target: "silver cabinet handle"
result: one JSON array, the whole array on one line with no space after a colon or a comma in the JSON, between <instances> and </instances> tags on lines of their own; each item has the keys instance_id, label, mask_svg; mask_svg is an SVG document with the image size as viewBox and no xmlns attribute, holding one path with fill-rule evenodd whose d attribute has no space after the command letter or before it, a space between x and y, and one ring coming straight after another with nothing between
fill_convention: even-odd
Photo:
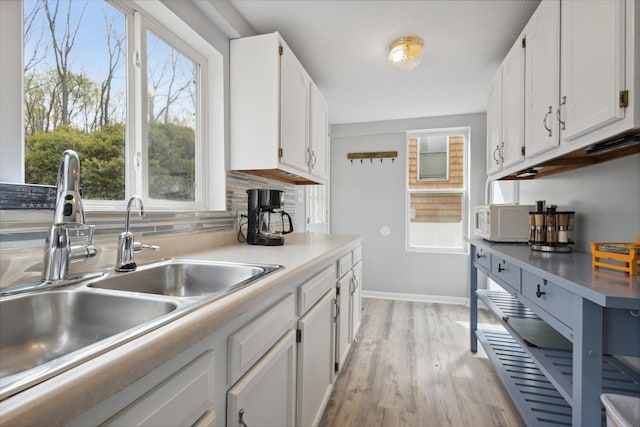
<instances>
[{"instance_id":1,"label":"silver cabinet handle","mask_svg":"<svg viewBox=\"0 0 640 427\"><path fill-rule=\"evenodd\" d=\"M316 152L312 150L311 153L311 167L314 168L315 168L317 160L315 153Z\"/></svg>"},{"instance_id":2,"label":"silver cabinet handle","mask_svg":"<svg viewBox=\"0 0 640 427\"><path fill-rule=\"evenodd\" d=\"M500 159L496 158L496 153L497 153L499 149L499 145L496 145L496 148L493 153L493 158L495 161L497 166L498 164L499 166L499 160Z\"/></svg>"},{"instance_id":3,"label":"silver cabinet handle","mask_svg":"<svg viewBox=\"0 0 640 427\"><path fill-rule=\"evenodd\" d=\"M545 115L543 121L543 125L545 129L548 133L548 136L551 137L552 135L552 129L547 126L547 122L552 113L552 108L551 104L548 108L548 112Z\"/></svg>"},{"instance_id":4,"label":"silver cabinet handle","mask_svg":"<svg viewBox=\"0 0 640 427\"><path fill-rule=\"evenodd\" d=\"M566 96L563 96L559 107L557 108L556 113L556 117L558 121L560 124L560 128L561 130L565 130L565 123L566 122L561 119L561 112L562 106L566 105Z\"/></svg>"},{"instance_id":5,"label":"silver cabinet handle","mask_svg":"<svg viewBox=\"0 0 640 427\"><path fill-rule=\"evenodd\" d=\"M245 413L245 411L242 407L239 412L239 424L244 427L248 427L246 423L243 418Z\"/></svg>"}]
</instances>

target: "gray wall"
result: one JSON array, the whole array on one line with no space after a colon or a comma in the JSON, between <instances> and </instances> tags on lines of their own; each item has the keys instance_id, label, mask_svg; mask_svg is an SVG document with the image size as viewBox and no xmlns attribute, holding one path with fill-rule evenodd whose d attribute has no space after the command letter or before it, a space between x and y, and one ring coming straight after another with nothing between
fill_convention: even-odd
<instances>
[{"instance_id":1,"label":"gray wall","mask_svg":"<svg viewBox=\"0 0 640 427\"><path fill-rule=\"evenodd\" d=\"M635 155L553 176L534 180L520 182L520 204L530 204L538 200L546 200L547 204L557 204L560 210L576 210L576 249L590 252L589 241L635 241L640 235L640 154Z\"/></svg>"},{"instance_id":2,"label":"gray wall","mask_svg":"<svg viewBox=\"0 0 640 427\"><path fill-rule=\"evenodd\" d=\"M331 129L331 232L363 234L363 290L368 291L407 294L414 294L418 297L448 297L467 298L467 254L443 253L421 253L405 251L406 131L413 130L470 126L469 156L470 166L470 198L466 207L481 204L484 196L485 166L486 114L463 115L354 124L334 125ZM359 152L365 151L398 151L398 157L393 163L389 160L360 163L356 161L352 164L346 157L348 152ZM386 238L379 233L381 226L388 226L392 233Z\"/></svg>"}]
</instances>

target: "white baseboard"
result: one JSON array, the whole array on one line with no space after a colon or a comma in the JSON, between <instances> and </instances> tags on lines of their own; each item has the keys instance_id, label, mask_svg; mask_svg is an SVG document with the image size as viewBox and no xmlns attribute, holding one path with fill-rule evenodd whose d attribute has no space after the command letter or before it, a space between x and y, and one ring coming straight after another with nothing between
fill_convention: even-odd
<instances>
[{"instance_id":1,"label":"white baseboard","mask_svg":"<svg viewBox=\"0 0 640 427\"><path fill-rule=\"evenodd\" d=\"M435 295L412 294L402 293L368 291L362 290L362 298L386 299L389 300L412 301L417 302L440 303L444 304L463 305L468 305L468 298L464 297L439 296Z\"/></svg>"}]
</instances>

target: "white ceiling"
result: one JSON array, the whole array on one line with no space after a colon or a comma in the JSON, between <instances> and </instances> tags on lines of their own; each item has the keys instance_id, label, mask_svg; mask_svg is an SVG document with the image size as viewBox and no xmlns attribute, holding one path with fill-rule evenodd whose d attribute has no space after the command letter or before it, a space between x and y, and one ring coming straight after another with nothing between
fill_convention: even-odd
<instances>
[{"instance_id":1,"label":"white ceiling","mask_svg":"<svg viewBox=\"0 0 640 427\"><path fill-rule=\"evenodd\" d=\"M486 110L489 83L498 66L537 6L540 0L451 0L447 1L319 0L229 0L258 35L278 30L326 97L329 105L331 123L351 123L481 112ZM424 39L425 50L423 62L414 70L404 71L393 68L387 61L388 46L394 39L406 35L417 35Z\"/></svg>"}]
</instances>

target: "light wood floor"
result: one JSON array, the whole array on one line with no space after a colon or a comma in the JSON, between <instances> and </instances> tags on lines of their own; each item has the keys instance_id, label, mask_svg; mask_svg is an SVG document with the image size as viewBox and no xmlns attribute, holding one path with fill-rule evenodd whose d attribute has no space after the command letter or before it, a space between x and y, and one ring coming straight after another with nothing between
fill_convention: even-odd
<instances>
[{"instance_id":1,"label":"light wood floor","mask_svg":"<svg viewBox=\"0 0 640 427\"><path fill-rule=\"evenodd\" d=\"M524 424L480 345L475 355L469 351L468 307L452 305L369 299L363 299L363 312L361 328L346 365L336 381L335 387L322 419L320 426L382 426L386 427L405 426L520 426ZM489 314L480 309L479 322L483 329L495 327L496 323Z\"/></svg>"}]
</instances>

